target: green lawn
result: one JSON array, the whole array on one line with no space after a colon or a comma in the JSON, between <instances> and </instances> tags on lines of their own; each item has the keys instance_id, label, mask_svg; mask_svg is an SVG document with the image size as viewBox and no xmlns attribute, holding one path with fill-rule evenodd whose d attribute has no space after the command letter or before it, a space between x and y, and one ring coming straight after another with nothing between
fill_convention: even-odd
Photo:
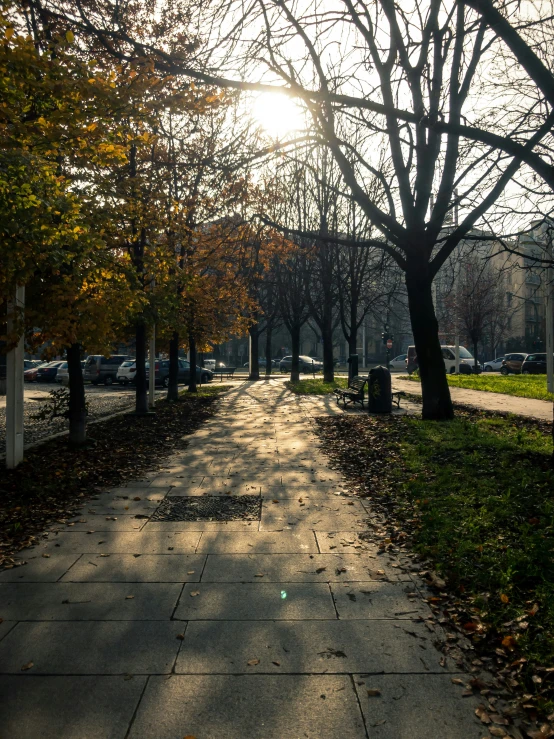
<instances>
[{"instance_id":1,"label":"green lawn","mask_svg":"<svg viewBox=\"0 0 554 739\"><path fill-rule=\"evenodd\" d=\"M425 422L412 417L342 417L318 421L325 447L350 478L360 482L369 499L386 505L389 531L397 531L392 540L401 543L407 532L415 547L446 578L448 590L460 599L453 611L460 630L472 639L478 651L485 641L489 649L508 663L520 656L527 658L522 674L527 689L551 711L554 706L554 687L536 685L529 679L538 665L554 666L554 470L551 466L552 442L549 426L520 419L506 419L477 412L461 411L457 420L447 423ZM437 596L437 609L448 602Z\"/></svg>"},{"instance_id":2,"label":"green lawn","mask_svg":"<svg viewBox=\"0 0 554 739\"><path fill-rule=\"evenodd\" d=\"M447 375L449 385L459 387L496 393L503 393L515 396L554 401L554 394L547 392L546 375L511 375L505 376L484 374L478 375ZM403 379L419 382L419 377L403 375Z\"/></svg>"},{"instance_id":3,"label":"green lawn","mask_svg":"<svg viewBox=\"0 0 554 739\"><path fill-rule=\"evenodd\" d=\"M332 393L336 387L346 388L348 384L347 378L338 378L333 382L329 383L324 381L322 377L315 379L304 379L294 383L289 381L285 383L287 388L292 392L296 394L309 395L324 395Z\"/></svg>"}]
</instances>

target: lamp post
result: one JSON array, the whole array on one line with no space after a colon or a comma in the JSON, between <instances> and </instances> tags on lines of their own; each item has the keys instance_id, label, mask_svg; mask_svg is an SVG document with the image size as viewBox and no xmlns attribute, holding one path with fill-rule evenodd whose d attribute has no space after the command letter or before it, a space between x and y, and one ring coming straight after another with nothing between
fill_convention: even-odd
<instances>
[{"instance_id":1,"label":"lamp post","mask_svg":"<svg viewBox=\"0 0 554 739\"><path fill-rule=\"evenodd\" d=\"M7 355L6 370L6 467L13 470L23 461L24 449L24 425L23 421L24 401L24 340L21 334L18 343ZM8 314L7 329L9 334L14 330L17 319L17 314L24 310L25 300L25 286L18 286L13 298L8 305Z\"/></svg>"}]
</instances>

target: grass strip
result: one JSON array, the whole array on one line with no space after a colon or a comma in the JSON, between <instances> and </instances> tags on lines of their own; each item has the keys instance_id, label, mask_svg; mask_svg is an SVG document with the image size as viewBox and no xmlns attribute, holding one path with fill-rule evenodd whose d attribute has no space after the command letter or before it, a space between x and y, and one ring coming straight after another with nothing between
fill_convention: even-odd
<instances>
[{"instance_id":1,"label":"grass strip","mask_svg":"<svg viewBox=\"0 0 554 739\"><path fill-rule=\"evenodd\" d=\"M506 394L514 396L551 401L554 401L554 394L547 391L546 375L511 375L505 376L484 374L478 375L447 375L449 385L467 389ZM415 382L420 382L419 377L415 376L402 375L402 379L409 380Z\"/></svg>"},{"instance_id":2,"label":"grass strip","mask_svg":"<svg viewBox=\"0 0 554 739\"><path fill-rule=\"evenodd\" d=\"M325 382L322 377L315 379L304 379L297 382L286 381L285 386L292 392L299 395L324 395L331 394L337 388L345 388L349 385L347 378L338 378L332 382Z\"/></svg>"}]
</instances>

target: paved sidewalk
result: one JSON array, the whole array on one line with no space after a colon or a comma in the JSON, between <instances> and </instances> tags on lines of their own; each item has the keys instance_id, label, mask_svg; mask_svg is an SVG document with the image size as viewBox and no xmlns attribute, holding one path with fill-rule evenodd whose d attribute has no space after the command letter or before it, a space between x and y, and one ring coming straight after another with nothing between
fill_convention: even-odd
<instances>
[{"instance_id":1,"label":"paved sidewalk","mask_svg":"<svg viewBox=\"0 0 554 739\"><path fill-rule=\"evenodd\" d=\"M346 490L339 474L329 468L313 433L311 416L301 400L273 381L244 384L225 395L220 412L192 436L186 450L172 456L158 473L141 482L101 494L84 504L81 516L54 529L27 556L29 564L0 574L0 739L298 739L479 739L488 732L474 716L475 698L462 698L463 687L451 681L459 669L433 645L446 637L435 623L419 584L400 560L358 537L379 520ZM155 521L151 517L161 500L224 499L229 493L256 496L260 499L261 520L220 522Z\"/></svg>"},{"instance_id":2,"label":"paved sidewalk","mask_svg":"<svg viewBox=\"0 0 554 739\"><path fill-rule=\"evenodd\" d=\"M497 411L535 418L544 421L553 421L553 403L549 401L519 397L505 394L474 390L450 386L452 401L472 406L482 410ZM416 395L421 395L421 383L395 378L393 374L392 378L393 390L401 390Z\"/></svg>"}]
</instances>

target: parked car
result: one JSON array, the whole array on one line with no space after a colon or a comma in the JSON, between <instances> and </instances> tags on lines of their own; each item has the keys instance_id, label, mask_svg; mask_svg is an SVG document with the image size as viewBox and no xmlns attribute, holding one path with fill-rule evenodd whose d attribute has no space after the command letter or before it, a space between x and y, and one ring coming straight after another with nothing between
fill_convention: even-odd
<instances>
[{"instance_id":1,"label":"parked car","mask_svg":"<svg viewBox=\"0 0 554 739\"><path fill-rule=\"evenodd\" d=\"M547 353L539 353L535 354L528 354L521 366L521 374L546 374L547 370Z\"/></svg>"},{"instance_id":2,"label":"parked car","mask_svg":"<svg viewBox=\"0 0 554 739\"><path fill-rule=\"evenodd\" d=\"M318 360L302 354L299 358L299 371L305 373L310 373L319 371L323 369L323 364ZM292 367L292 356L290 355L282 358L279 363L279 368L281 372L290 372Z\"/></svg>"},{"instance_id":3,"label":"parked car","mask_svg":"<svg viewBox=\"0 0 554 739\"><path fill-rule=\"evenodd\" d=\"M36 361L24 359L24 370L32 369L36 367L37 366L35 362Z\"/></svg>"},{"instance_id":4,"label":"parked car","mask_svg":"<svg viewBox=\"0 0 554 739\"><path fill-rule=\"evenodd\" d=\"M482 370L480 363L476 361L470 352L464 346L459 346L459 370L460 374L480 373ZM456 372L455 352L456 348L453 344L446 346L441 346L442 354L446 372L452 374ZM407 370L410 374L418 368L417 356L415 352L415 346L409 346L406 361Z\"/></svg>"},{"instance_id":5,"label":"parked car","mask_svg":"<svg viewBox=\"0 0 554 739\"><path fill-rule=\"evenodd\" d=\"M406 366L407 354L402 354L389 361L389 367L394 370L402 371L406 370Z\"/></svg>"},{"instance_id":6,"label":"parked car","mask_svg":"<svg viewBox=\"0 0 554 739\"><path fill-rule=\"evenodd\" d=\"M118 381L123 384L134 383L136 375L136 360L128 360L122 364L118 371ZM169 381L169 360L157 360L155 364L155 384L164 387L168 387ZM186 360L178 359L178 383L183 384L188 383L190 378L190 363ZM210 382L213 378L213 373L210 369L197 366L197 382L204 384ZM149 379L149 371L150 367L149 362L145 363L147 382Z\"/></svg>"},{"instance_id":7,"label":"parked car","mask_svg":"<svg viewBox=\"0 0 554 739\"><path fill-rule=\"evenodd\" d=\"M50 362L38 368L37 367L37 371L36 378L37 382L54 382L59 368L64 362L61 360Z\"/></svg>"},{"instance_id":8,"label":"parked car","mask_svg":"<svg viewBox=\"0 0 554 739\"><path fill-rule=\"evenodd\" d=\"M56 375L55 382L64 384L63 383L67 384L69 381L69 377L68 364L65 360L60 366Z\"/></svg>"},{"instance_id":9,"label":"parked car","mask_svg":"<svg viewBox=\"0 0 554 739\"><path fill-rule=\"evenodd\" d=\"M506 355L505 355L500 371L502 375L507 375L511 373L519 374L521 371L522 365L527 356L527 353L511 353Z\"/></svg>"},{"instance_id":10,"label":"parked car","mask_svg":"<svg viewBox=\"0 0 554 739\"><path fill-rule=\"evenodd\" d=\"M259 366L265 368L266 366L266 358L264 357L259 357L258 362L259 360ZM273 367L279 366L279 364L281 360L277 360L273 359L271 361L272 368ZM245 362L243 366L245 367L249 367L249 362ZM220 366L225 366L223 365L217 365Z\"/></svg>"},{"instance_id":11,"label":"parked car","mask_svg":"<svg viewBox=\"0 0 554 739\"><path fill-rule=\"evenodd\" d=\"M84 373L84 379L89 380L92 384L97 385L102 382L106 385L110 385L116 381L117 371L121 364L130 358L126 355L113 355L109 357L105 357L100 355L89 355L87 358Z\"/></svg>"},{"instance_id":12,"label":"parked car","mask_svg":"<svg viewBox=\"0 0 554 739\"><path fill-rule=\"evenodd\" d=\"M483 368L485 372L500 371L502 366L502 363L504 359L504 356L502 356L492 360L490 360L484 363Z\"/></svg>"},{"instance_id":13,"label":"parked car","mask_svg":"<svg viewBox=\"0 0 554 739\"><path fill-rule=\"evenodd\" d=\"M36 381L37 377L38 367L32 367L32 368L24 370L24 381L27 382L32 382Z\"/></svg>"},{"instance_id":14,"label":"parked car","mask_svg":"<svg viewBox=\"0 0 554 739\"><path fill-rule=\"evenodd\" d=\"M136 373L136 360L126 360L118 367L116 375L116 381L121 384L126 385L130 383L134 382L134 378Z\"/></svg>"}]
</instances>

